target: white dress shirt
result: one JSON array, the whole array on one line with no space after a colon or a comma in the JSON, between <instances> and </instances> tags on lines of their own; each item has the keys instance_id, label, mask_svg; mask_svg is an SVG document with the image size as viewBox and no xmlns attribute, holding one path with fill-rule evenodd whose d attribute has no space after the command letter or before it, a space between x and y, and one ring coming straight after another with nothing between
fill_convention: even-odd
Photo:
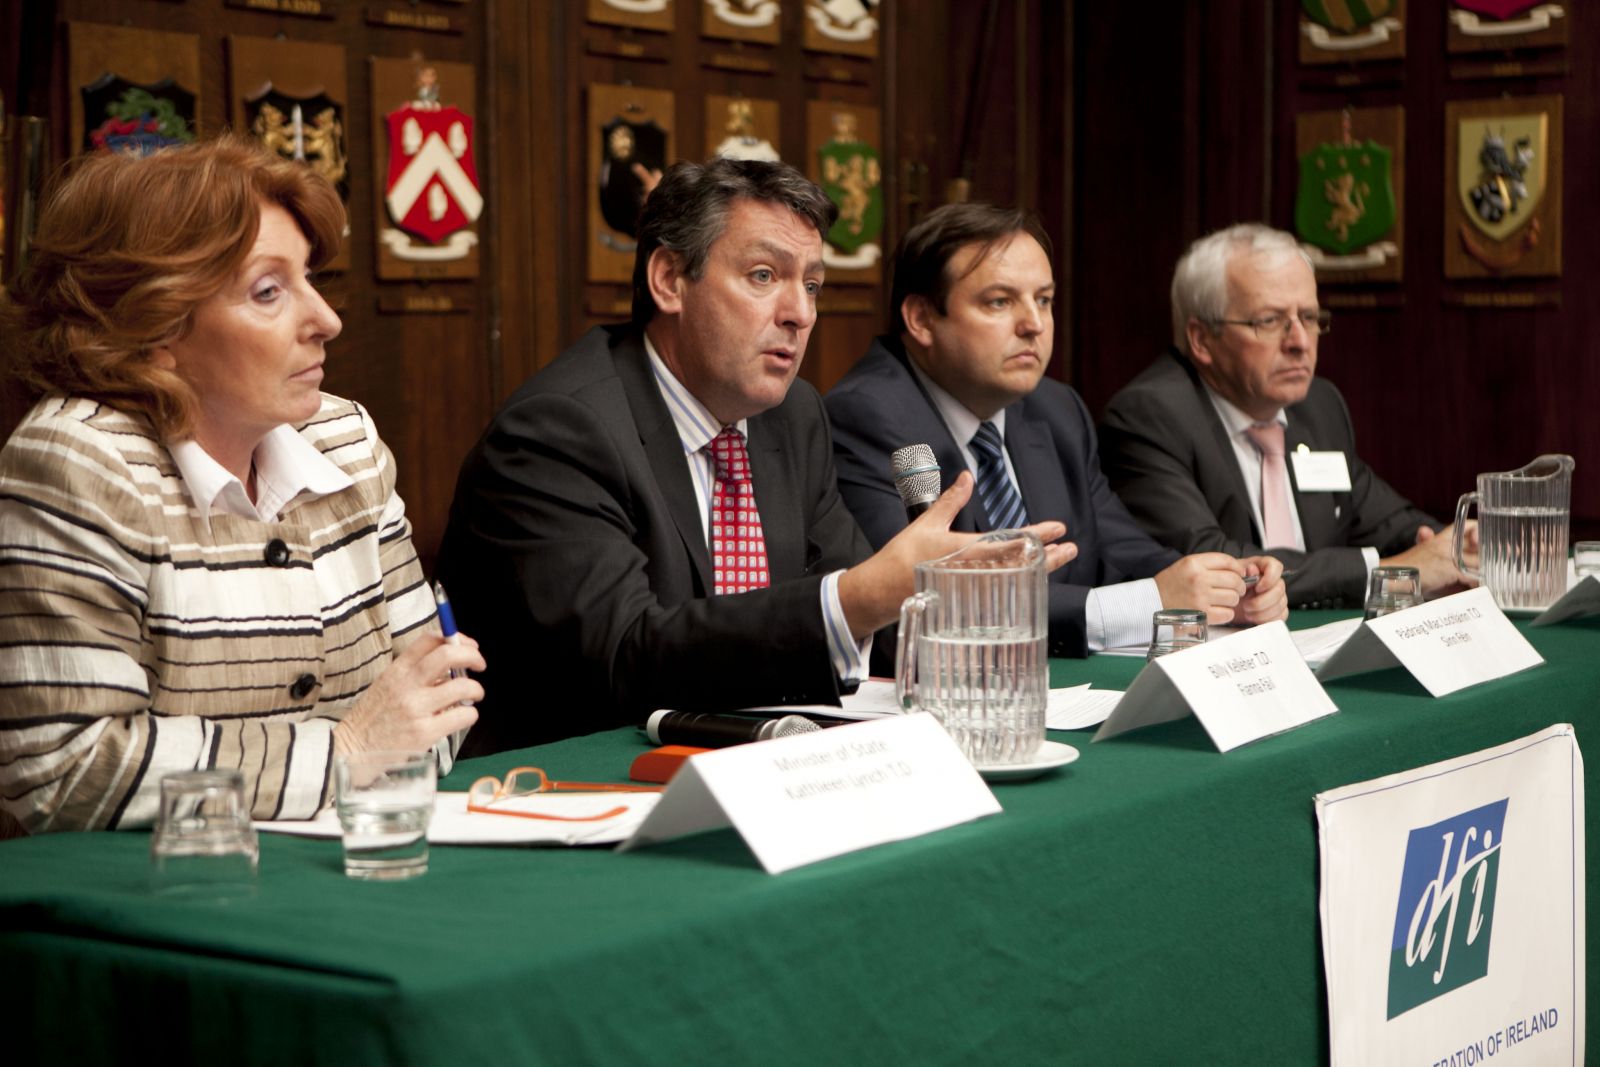
<instances>
[{"instance_id":1,"label":"white dress shirt","mask_svg":"<svg viewBox=\"0 0 1600 1067\"><path fill-rule=\"evenodd\" d=\"M710 547L710 508L714 493L714 463L705 448L724 427L673 374L660 357L649 337L645 335L644 344L657 384L678 432L696 496L703 534ZM820 603L832 663L841 681L858 683L866 678L871 637L860 643L853 641L838 593L841 570L825 576L821 584ZM741 420L732 426L748 441L747 420Z\"/></svg>"},{"instance_id":2,"label":"white dress shirt","mask_svg":"<svg viewBox=\"0 0 1600 1067\"><path fill-rule=\"evenodd\" d=\"M1228 434L1249 498L1253 520L1258 531L1265 531L1261 499L1262 455L1247 433L1248 428L1257 421L1208 386L1206 391ZM1286 456L1283 475L1285 492L1289 501L1294 534L1292 547L1302 553L1307 550L1289 469L1290 457ZM1361 550L1368 572L1378 564L1379 558L1376 547L1362 546ZM1273 420L1287 430L1288 422L1285 411L1280 409Z\"/></svg>"},{"instance_id":3,"label":"white dress shirt","mask_svg":"<svg viewBox=\"0 0 1600 1067\"><path fill-rule=\"evenodd\" d=\"M209 528L209 517L213 512L275 524L285 509L304 493L309 500L342 491L354 485L353 479L286 423L275 428L258 444L252 458L255 470L256 500L252 502L243 484L191 438L168 445L168 450L197 509L203 525ZM394 495L392 507L399 505L399 496Z\"/></svg>"},{"instance_id":4,"label":"white dress shirt","mask_svg":"<svg viewBox=\"0 0 1600 1067\"><path fill-rule=\"evenodd\" d=\"M1091 589L1085 601L1085 629L1088 648L1093 651L1148 642L1150 635L1151 615L1162 607L1159 591L1153 579L1141 579ZM935 382L912 360L907 360L913 373L927 391L937 411L957 443L969 470L977 477L977 459L969 446L982 421L958 400ZM1008 477L1021 496L1012 460L1008 448L1002 450ZM1029 513L1029 522L1059 519L1068 523L1067 540L1073 536L1069 516L1037 516ZM1005 412L1002 408L990 420L1005 440Z\"/></svg>"}]
</instances>

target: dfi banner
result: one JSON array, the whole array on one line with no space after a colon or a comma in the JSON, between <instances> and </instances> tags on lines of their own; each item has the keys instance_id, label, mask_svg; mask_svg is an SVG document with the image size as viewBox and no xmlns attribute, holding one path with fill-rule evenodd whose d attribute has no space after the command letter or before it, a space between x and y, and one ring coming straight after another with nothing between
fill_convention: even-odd
<instances>
[{"instance_id":1,"label":"dfi banner","mask_svg":"<svg viewBox=\"0 0 1600 1067\"><path fill-rule=\"evenodd\" d=\"M1332 1065L1447 1067L1584 1063L1585 905L1583 765L1572 725L1561 724L1505 745L1316 796L1320 837L1322 934L1329 1003Z\"/></svg>"}]
</instances>

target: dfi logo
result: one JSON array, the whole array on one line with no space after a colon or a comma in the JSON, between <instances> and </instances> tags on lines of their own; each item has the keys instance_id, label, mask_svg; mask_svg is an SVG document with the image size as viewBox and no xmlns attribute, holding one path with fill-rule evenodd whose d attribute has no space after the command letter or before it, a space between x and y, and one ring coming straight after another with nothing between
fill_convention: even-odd
<instances>
[{"instance_id":1,"label":"dfi logo","mask_svg":"<svg viewBox=\"0 0 1600 1067\"><path fill-rule=\"evenodd\" d=\"M1391 1019L1445 993L1486 976L1504 820L1508 803L1507 798L1410 832L1402 873L1390 960L1387 1017Z\"/></svg>"}]
</instances>

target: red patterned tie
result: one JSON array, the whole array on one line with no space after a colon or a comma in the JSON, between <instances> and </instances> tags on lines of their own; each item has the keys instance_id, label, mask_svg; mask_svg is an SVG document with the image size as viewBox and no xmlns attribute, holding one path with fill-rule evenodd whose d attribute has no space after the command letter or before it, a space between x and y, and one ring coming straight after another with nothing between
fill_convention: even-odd
<instances>
[{"instance_id":1,"label":"red patterned tie","mask_svg":"<svg viewBox=\"0 0 1600 1067\"><path fill-rule=\"evenodd\" d=\"M760 518L754 498L748 454L744 438L736 429L726 428L708 446L714 466L715 485L711 508L711 546L714 569L714 592L719 595L743 592L769 586L768 565Z\"/></svg>"}]
</instances>

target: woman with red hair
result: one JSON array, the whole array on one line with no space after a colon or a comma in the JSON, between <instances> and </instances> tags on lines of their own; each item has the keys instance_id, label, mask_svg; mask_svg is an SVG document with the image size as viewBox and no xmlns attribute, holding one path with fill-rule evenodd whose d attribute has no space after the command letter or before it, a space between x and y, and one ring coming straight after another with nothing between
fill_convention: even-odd
<instances>
[{"instance_id":1,"label":"woman with red hair","mask_svg":"<svg viewBox=\"0 0 1600 1067\"><path fill-rule=\"evenodd\" d=\"M346 217L335 190L314 172L237 139L223 139L138 159L109 153L83 159L47 199L24 274L0 302L0 333L22 379L40 398L0 452L0 808L29 831L150 826L156 814L162 775L212 766L241 769L255 818L308 818L329 801L333 756L368 749L434 750L444 772L474 714L479 684L450 672L484 667L473 641L447 644L436 634L434 605L415 556L390 454L360 405L320 392L326 347L342 325L309 278L336 250Z\"/></svg>"}]
</instances>

